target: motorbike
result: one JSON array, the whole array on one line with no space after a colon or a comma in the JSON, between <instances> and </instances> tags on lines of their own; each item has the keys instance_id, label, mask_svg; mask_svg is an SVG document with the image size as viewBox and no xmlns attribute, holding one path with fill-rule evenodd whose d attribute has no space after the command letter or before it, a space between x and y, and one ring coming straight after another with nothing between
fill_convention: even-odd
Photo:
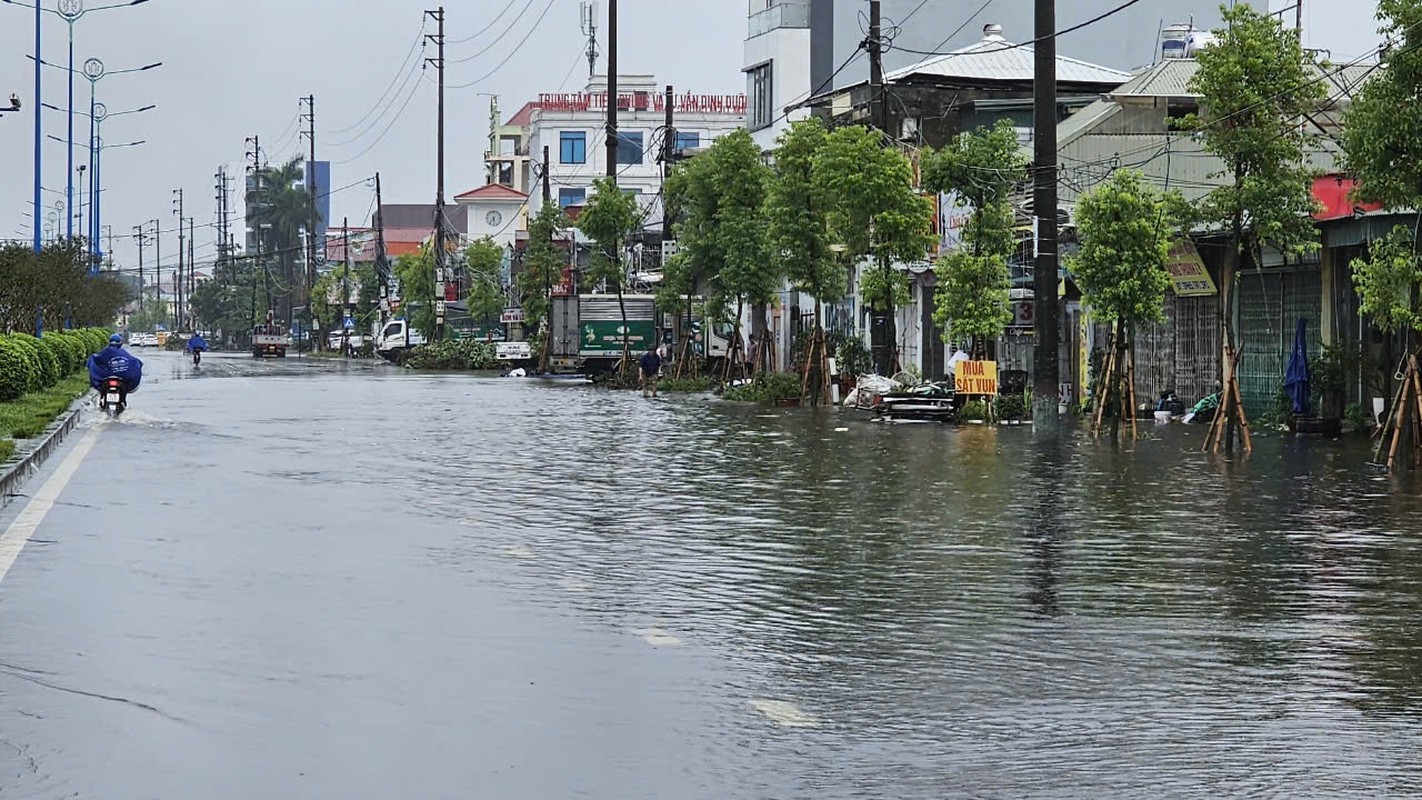
<instances>
[{"instance_id":1,"label":"motorbike","mask_svg":"<svg viewBox=\"0 0 1422 800\"><path fill-rule=\"evenodd\" d=\"M200 365L202 350L193 350L192 355L193 365L196 367Z\"/></svg>"},{"instance_id":2,"label":"motorbike","mask_svg":"<svg viewBox=\"0 0 1422 800\"><path fill-rule=\"evenodd\" d=\"M99 407L112 419L117 418L126 408L126 394L122 380L117 377L109 377L104 380L100 387L99 394Z\"/></svg>"}]
</instances>

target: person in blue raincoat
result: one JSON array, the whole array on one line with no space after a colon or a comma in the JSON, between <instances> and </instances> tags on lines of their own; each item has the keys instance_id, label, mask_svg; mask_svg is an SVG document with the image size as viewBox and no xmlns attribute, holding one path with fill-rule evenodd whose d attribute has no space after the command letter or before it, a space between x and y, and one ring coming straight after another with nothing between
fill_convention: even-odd
<instances>
[{"instance_id":1,"label":"person in blue raincoat","mask_svg":"<svg viewBox=\"0 0 1422 800\"><path fill-rule=\"evenodd\" d=\"M142 379L142 362L136 357L124 350L122 336L116 333L110 336L108 347L90 357L87 364L89 372L91 386L96 389L100 388L105 379L111 376L118 376L124 383L122 397L126 399L127 394L137 390Z\"/></svg>"},{"instance_id":2,"label":"person in blue raincoat","mask_svg":"<svg viewBox=\"0 0 1422 800\"><path fill-rule=\"evenodd\" d=\"M199 333L195 332L187 341L184 348L184 352L192 356L195 365L200 363L202 353L209 349L209 345Z\"/></svg>"}]
</instances>

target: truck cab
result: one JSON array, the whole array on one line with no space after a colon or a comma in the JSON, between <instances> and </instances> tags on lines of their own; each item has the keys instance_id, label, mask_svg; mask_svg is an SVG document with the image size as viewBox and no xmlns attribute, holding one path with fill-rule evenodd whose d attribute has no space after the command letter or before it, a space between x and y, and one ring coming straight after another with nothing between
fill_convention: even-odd
<instances>
[{"instance_id":1,"label":"truck cab","mask_svg":"<svg viewBox=\"0 0 1422 800\"><path fill-rule=\"evenodd\" d=\"M398 362L412 348L426 343L425 337L405 319L391 319L380 328L375 339L375 349L377 354L387 360Z\"/></svg>"},{"instance_id":2,"label":"truck cab","mask_svg":"<svg viewBox=\"0 0 1422 800\"><path fill-rule=\"evenodd\" d=\"M283 327L275 322L272 312L268 312L266 322L254 326L251 338L252 355L258 358L269 356L285 358L288 345L288 338Z\"/></svg>"}]
</instances>

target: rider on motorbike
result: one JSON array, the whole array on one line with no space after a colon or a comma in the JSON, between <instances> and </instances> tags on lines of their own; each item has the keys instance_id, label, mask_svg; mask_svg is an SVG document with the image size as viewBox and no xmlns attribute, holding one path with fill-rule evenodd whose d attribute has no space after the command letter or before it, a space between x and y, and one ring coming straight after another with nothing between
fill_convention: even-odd
<instances>
[{"instance_id":1,"label":"rider on motorbike","mask_svg":"<svg viewBox=\"0 0 1422 800\"><path fill-rule=\"evenodd\" d=\"M121 402L126 402L127 394L137 390L142 378L142 362L137 358L123 349L123 337L116 333L109 337L110 345L100 352L90 356L87 364L92 388L101 389L103 382L112 376L122 379Z\"/></svg>"},{"instance_id":2,"label":"rider on motorbike","mask_svg":"<svg viewBox=\"0 0 1422 800\"><path fill-rule=\"evenodd\" d=\"M209 345L199 333L194 332L185 345L185 352L192 356L195 364L200 361L202 353L209 349Z\"/></svg>"}]
</instances>

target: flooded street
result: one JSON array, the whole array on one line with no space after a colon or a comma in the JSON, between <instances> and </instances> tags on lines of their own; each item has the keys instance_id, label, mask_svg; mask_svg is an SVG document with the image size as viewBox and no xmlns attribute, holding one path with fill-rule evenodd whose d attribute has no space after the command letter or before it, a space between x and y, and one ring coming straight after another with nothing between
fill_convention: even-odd
<instances>
[{"instance_id":1,"label":"flooded street","mask_svg":"<svg viewBox=\"0 0 1422 800\"><path fill-rule=\"evenodd\" d=\"M1205 428L1171 427L1121 451L1077 437L1056 448L1035 443L1029 430L873 424L822 411L765 409L682 395L644 401L637 393L459 375L418 375L386 367L210 356L198 373L177 355L142 353L148 374L122 423L86 422L24 489L31 498L69 464L73 475L0 584L0 797L845 798L1240 796L1400 796L1422 793L1422 482L1367 470L1368 444L1261 437L1252 458L1229 461L1197 453ZM0 531L20 517L23 498L0 511Z\"/></svg>"}]
</instances>

